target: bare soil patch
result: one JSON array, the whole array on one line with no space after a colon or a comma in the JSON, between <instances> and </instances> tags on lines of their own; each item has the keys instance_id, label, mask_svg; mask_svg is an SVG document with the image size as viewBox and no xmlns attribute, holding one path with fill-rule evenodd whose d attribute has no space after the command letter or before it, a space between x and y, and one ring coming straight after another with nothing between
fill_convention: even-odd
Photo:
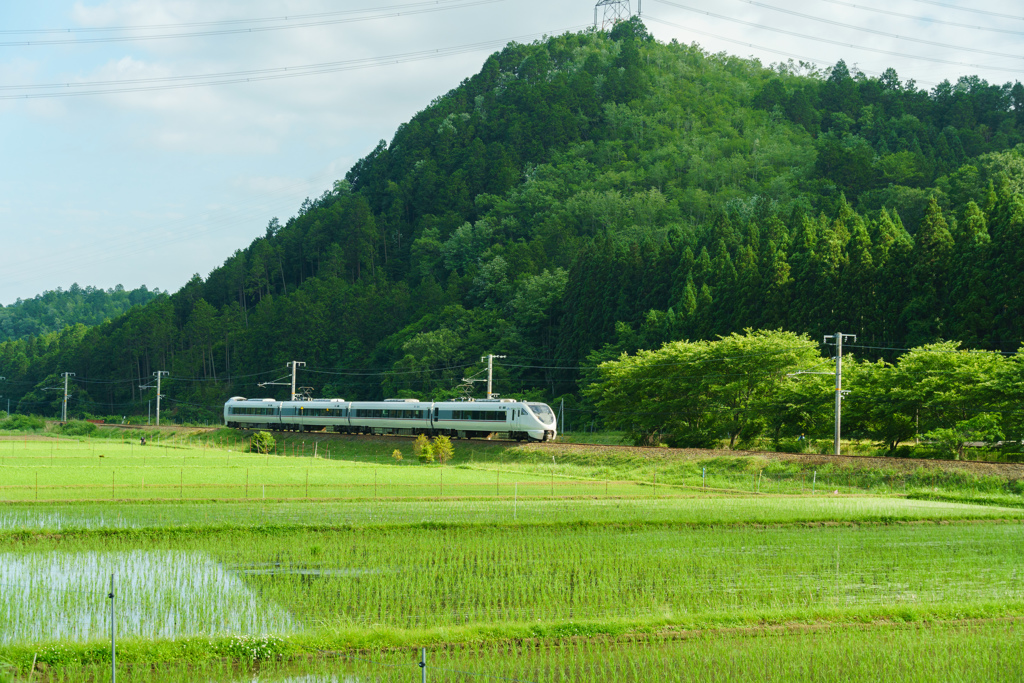
<instances>
[{"instance_id":1,"label":"bare soil patch","mask_svg":"<svg viewBox=\"0 0 1024 683\"><path fill-rule=\"evenodd\" d=\"M796 462L808 465L832 465L849 468L870 468L889 469L909 473L921 468L968 472L976 475L1005 477L1011 479L1024 479L1024 463L999 463L925 459L780 453L757 451L655 448L638 447L625 445L566 444L551 443L524 445L523 449L542 449L546 452L583 453L598 453L609 450L658 461L689 460L704 460L720 457L754 457L773 461Z\"/></svg>"}]
</instances>

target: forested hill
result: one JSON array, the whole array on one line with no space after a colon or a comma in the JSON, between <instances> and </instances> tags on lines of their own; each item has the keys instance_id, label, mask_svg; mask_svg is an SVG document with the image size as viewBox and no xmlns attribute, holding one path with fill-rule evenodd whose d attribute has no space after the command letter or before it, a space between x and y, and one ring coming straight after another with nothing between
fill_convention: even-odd
<instances>
[{"instance_id":1,"label":"forested hill","mask_svg":"<svg viewBox=\"0 0 1024 683\"><path fill-rule=\"evenodd\" d=\"M27 300L20 299L8 306L0 305L0 342L22 339L60 331L69 326L79 324L92 326L117 317L133 306L146 304L161 294L160 289L150 290L145 285L133 290L126 290L120 285L106 290L89 286L82 288L76 282L66 291L60 288L43 293Z\"/></svg>"},{"instance_id":2,"label":"forested hill","mask_svg":"<svg viewBox=\"0 0 1024 683\"><path fill-rule=\"evenodd\" d=\"M354 399L397 395L448 396L484 353L502 353L496 389L506 395L530 391L549 398L576 391L577 367L595 350L626 350L681 338L710 338L749 326L783 328L815 336L841 329L878 346L905 346L938 339L958 339L975 346L1016 349L1024 333L1024 87L966 78L925 91L890 70L878 79L850 72L842 61L823 72L791 64L771 66L690 46L656 43L636 19L609 33L564 34L532 45L512 44L487 59L478 73L430 104L319 197L230 257L204 280L197 276L178 292L101 325L2 345L0 374L20 383L26 409L53 398L34 389L65 369L107 384L79 384L76 407L94 412L127 412L139 396L138 381L163 368L179 379L168 391L185 411L216 405L226 394L264 394L251 383L272 378L292 358L308 363L302 382L326 394Z\"/></svg>"}]
</instances>

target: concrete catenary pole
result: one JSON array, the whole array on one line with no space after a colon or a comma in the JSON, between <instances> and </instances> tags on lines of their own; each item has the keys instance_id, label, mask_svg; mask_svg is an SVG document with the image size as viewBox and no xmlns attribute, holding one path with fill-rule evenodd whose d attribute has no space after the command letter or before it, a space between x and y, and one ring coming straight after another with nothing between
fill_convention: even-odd
<instances>
[{"instance_id":1,"label":"concrete catenary pole","mask_svg":"<svg viewBox=\"0 0 1024 683\"><path fill-rule=\"evenodd\" d=\"M830 339L836 344L835 397L834 438L834 455L840 455L841 432L841 414L842 396L843 392L842 387L842 345L845 338L851 339L856 342L856 335L845 334L837 332L833 335L824 336L825 343L828 344Z\"/></svg>"},{"instance_id":2,"label":"concrete catenary pole","mask_svg":"<svg viewBox=\"0 0 1024 683\"><path fill-rule=\"evenodd\" d=\"M64 379L64 391L62 405L62 417L61 421L62 423L66 422L67 418L68 387L69 379L70 376L75 376L75 373L68 373L66 372L61 374Z\"/></svg>"},{"instance_id":3,"label":"concrete catenary pole","mask_svg":"<svg viewBox=\"0 0 1024 683\"><path fill-rule=\"evenodd\" d=\"M169 376L169 371L158 371L153 373L157 380L156 411L155 418L155 423L158 428L160 426L160 422L161 400L162 396L161 389L161 380L163 376Z\"/></svg>"},{"instance_id":4,"label":"concrete catenary pole","mask_svg":"<svg viewBox=\"0 0 1024 683\"><path fill-rule=\"evenodd\" d=\"M481 358L482 362L485 358L488 362L487 389L487 398L490 399L494 398L493 387L493 362L494 358L501 359L507 358L503 355L498 355L490 354Z\"/></svg>"},{"instance_id":5,"label":"concrete catenary pole","mask_svg":"<svg viewBox=\"0 0 1024 683\"><path fill-rule=\"evenodd\" d=\"M296 401L296 380L297 368L307 365L305 362L295 361L291 361L287 364L291 369L291 383L290 387L291 391L291 401Z\"/></svg>"}]
</instances>

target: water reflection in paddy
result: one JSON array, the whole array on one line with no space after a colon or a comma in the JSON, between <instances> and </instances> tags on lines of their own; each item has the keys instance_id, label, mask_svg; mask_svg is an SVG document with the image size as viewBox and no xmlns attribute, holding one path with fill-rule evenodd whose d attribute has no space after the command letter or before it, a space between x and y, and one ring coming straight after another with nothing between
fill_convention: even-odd
<instances>
[{"instance_id":1,"label":"water reflection in paddy","mask_svg":"<svg viewBox=\"0 0 1024 683\"><path fill-rule=\"evenodd\" d=\"M51 641L85 641L109 635L109 574L115 573L116 607L116 630L120 637L168 638L191 635L287 633L294 630L293 620L284 610L259 598L240 577L201 552L140 551L109 552L0 553L0 643Z\"/></svg>"}]
</instances>

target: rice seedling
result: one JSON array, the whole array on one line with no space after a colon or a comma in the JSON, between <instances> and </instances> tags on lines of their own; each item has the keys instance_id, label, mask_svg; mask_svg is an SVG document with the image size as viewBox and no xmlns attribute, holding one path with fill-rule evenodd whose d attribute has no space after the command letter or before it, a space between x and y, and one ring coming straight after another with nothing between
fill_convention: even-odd
<instances>
[{"instance_id":1,"label":"rice seedling","mask_svg":"<svg viewBox=\"0 0 1024 683\"><path fill-rule=\"evenodd\" d=\"M775 613L804 619L865 609L882 614L923 607L952 612L959 607L1024 606L1024 579L1017 570L1024 558L1024 528L1017 524L994 525L808 528L754 528L474 527L439 529L396 528L268 532L236 530L162 536L42 536L19 543L2 556L15 577L31 577L33 590L58 593L62 584L37 578L65 572L69 562L86 562L75 587L100 585L109 572L90 559L101 550L115 557L195 557L176 581L193 581L187 605L219 604L226 579L209 569L208 560L260 597L253 603L246 592L223 608L258 609L272 616L279 605L304 632L393 628L404 629L631 619L652 623L714 624L721 618L755 619ZM17 579L0 595L8 614L20 615L25 593ZM70 627L40 626L41 632L17 631L11 638L46 640L64 639ZM156 611L157 622L138 621L136 632L158 634L168 626L164 611ZM171 591L141 582L137 599L149 601L148 591ZM39 615L60 608L44 602Z\"/></svg>"},{"instance_id":2,"label":"rice seedling","mask_svg":"<svg viewBox=\"0 0 1024 683\"><path fill-rule=\"evenodd\" d=\"M898 521L1024 519L1024 510L944 502L875 497L822 496L817 498L706 496L631 499L618 497L526 500L504 495L499 499L375 500L349 501L251 501L186 503L154 501L142 502L9 503L0 505L0 536L5 532L62 532L108 529L197 529L208 528L393 526L424 525L508 525L593 524L698 525L789 524L824 522L890 523Z\"/></svg>"},{"instance_id":3,"label":"rice seedling","mask_svg":"<svg viewBox=\"0 0 1024 683\"><path fill-rule=\"evenodd\" d=\"M1024 634L1020 621L940 624L928 627L888 625L776 630L765 632L718 631L604 639L558 639L474 644L428 649L426 672L430 682L511 681L548 683L621 681L625 683L701 682L759 683L768 679L798 682L873 683L877 681L943 683L956 680L987 682L1015 680L1024 668L1024 652L1019 645ZM224 660L195 665L186 664L128 667L119 672L119 679L133 683L327 683L409 682L420 679L419 652L411 647L389 651L375 651L297 659L282 659L245 665ZM103 680L103 666L84 666L56 672L51 681Z\"/></svg>"}]
</instances>

